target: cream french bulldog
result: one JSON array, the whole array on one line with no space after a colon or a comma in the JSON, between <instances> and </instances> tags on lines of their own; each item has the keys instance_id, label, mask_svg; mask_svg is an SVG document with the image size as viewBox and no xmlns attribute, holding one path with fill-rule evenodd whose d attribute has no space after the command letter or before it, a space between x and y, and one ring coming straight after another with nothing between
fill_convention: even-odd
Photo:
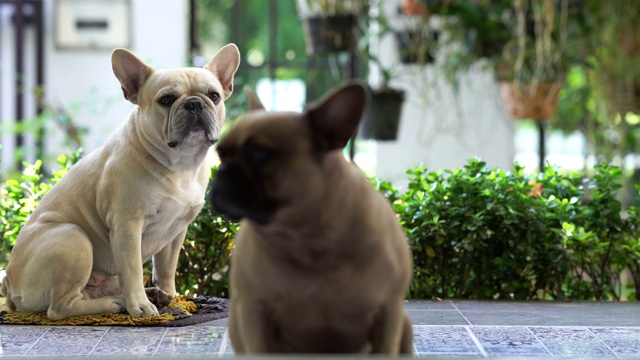
<instances>
[{"instance_id":1,"label":"cream french bulldog","mask_svg":"<svg viewBox=\"0 0 640 360\"><path fill-rule=\"evenodd\" d=\"M344 158L342 150L356 129L365 107L366 92L362 85L352 84L338 89L302 113L264 111L257 99L249 97L253 109L235 124L217 146L221 162L210 193L210 200L216 210L233 219L242 219L231 261L229 335L236 352L242 354L284 353L372 353L398 355L412 353L412 328L402 304L412 276L412 258L406 237L388 200L374 189L358 168Z\"/></svg>"},{"instance_id":2,"label":"cream french bulldog","mask_svg":"<svg viewBox=\"0 0 640 360\"><path fill-rule=\"evenodd\" d=\"M172 296L176 294L174 278L179 254L188 225L203 207L210 169L205 160L208 151L217 140L225 117L225 101L232 93L234 76L239 64L239 53L236 45L230 44L222 48L204 68L154 69L127 50L117 48L112 55L113 72L120 82L125 98L136 105L127 119L101 148L89 154L74 166L43 198L20 233L11 255L1 290L11 310L47 313L49 319L56 320L73 316L126 311L134 317L158 315L158 309L148 300L143 283L143 262L151 258L153 262L153 280L155 287Z\"/></svg>"}]
</instances>

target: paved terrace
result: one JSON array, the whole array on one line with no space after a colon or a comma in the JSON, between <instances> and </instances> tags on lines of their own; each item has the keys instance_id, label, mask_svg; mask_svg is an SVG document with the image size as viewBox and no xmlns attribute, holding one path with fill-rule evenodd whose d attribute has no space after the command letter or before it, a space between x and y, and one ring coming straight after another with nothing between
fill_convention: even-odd
<instances>
[{"instance_id":1,"label":"paved terrace","mask_svg":"<svg viewBox=\"0 0 640 360\"><path fill-rule=\"evenodd\" d=\"M430 301L408 302L406 308L413 322L416 356L428 359L475 359L490 358L507 359L554 358L589 359L640 358L640 302L511 302L454 300L440 302ZM175 328L159 327L61 327L0 325L0 340L3 357L8 359L88 357L106 359L148 358L161 359L199 359L220 356L233 356L233 350L227 335L226 319L192 326Z\"/></svg>"}]
</instances>

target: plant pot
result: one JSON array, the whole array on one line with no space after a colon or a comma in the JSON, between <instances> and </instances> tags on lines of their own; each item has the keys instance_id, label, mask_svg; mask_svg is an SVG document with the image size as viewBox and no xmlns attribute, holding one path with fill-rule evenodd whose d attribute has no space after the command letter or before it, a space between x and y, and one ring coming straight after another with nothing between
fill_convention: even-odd
<instances>
[{"instance_id":1,"label":"plant pot","mask_svg":"<svg viewBox=\"0 0 640 360\"><path fill-rule=\"evenodd\" d=\"M558 101L558 93L561 87L560 83L541 83L536 86L529 84L519 86L510 82L500 82L500 91L503 101L505 109L507 115L513 119L525 119L527 118L539 120L551 118L556 112Z\"/></svg>"},{"instance_id":2,"label":"plant pot","mask_svg":"<svg viewBox=\"0 0 640 360\"><path fill-rule=\"evenodd\" d=\"M427 16L428 12L425 6L418 0L402 0L400 8L403 15L408 16Z\"/></svg>"},{"instance_id":3,"label":"plant pot","mask_svg":"<svg viewBox=\"0 0 640 360\"><path fill-rule=\"evenodd\" d=\"M485 40L478 42L474 50L478 58L486 58L490 59L498 56L502 56L503 50L508 41L500 39L491 39L489 40Z\"/></svg>"},{"instance_id":4,"label":"plant pot","mask_svg":"<svg viewBox=\"0 0 640 360\"><path fill-rule=\"evenodd\" d=\"M502 56L504 48L511 39L504 36L500 36L496 35L490 36L480 33L475 29L468 31L464 37L466 48L472 53L479 58L486 58L490 59ZM504 27L504 33L508 32L505 25Z\"/></svg>"},{"instance_id":5,"label":"plant pot","mask_svg":"<svg viewBox=\"0 0 640 360\"><path fill-rule=\"evenodd\" d=\"M614 78L607 81L605 79L606 85L606 101L609 106L609 110L614 113L618 113L624 115L629 112L640 113L640 84L623 78Z\"/></svg>"},{"instance_id":6,"label":"plant pot","mask_svg":"<svg viewBox=\"0 0 640 360\"><path fill-rule=\"evenodd\" d=\"M435 59L433 50L438 38L438 33L424 34L423 31L406 30L404 31L397 31L394 33L396 38L396 43L400 59L403 64L428 64L433 63Z\"/></svg>"},{"instance_id":7,"label":"plant pot","mask_svg":"<svg viewBox=\"0 0 640 360\"><path fill-rule=\"evenodd\" d=\"M314 16L304 17L303 20L308 55L312 55L332 53L348 51L354 47L356 43L355 29L357 22L356 16L352 14L344 15L320 16Z\"/></svg>"},{"instance_id":8,"label":"plant pot","mask_svg":"<svg viewBox=\"0 0 640 360\"><path fill-rule=\"evenodd\" d=\"M387 88L381 91L371 91L370 105L363 121L360 127L358 137L362 139L366 139L384 141L396 140L400 123L403 103L405 98L405 91Z\"/></svg>"},{"instance_id":9,"label":"plant pot","mask_svg":"<svg viewBox=\"0 0 640 360\"><path fill-rule=\"evenodd\" d=\"M629 56L637 56L640 52L640 37L638 37L635 29L631 28L627 28L620 31L618 41L618 45L621 54Z\"/></svg>"}]
</instances>

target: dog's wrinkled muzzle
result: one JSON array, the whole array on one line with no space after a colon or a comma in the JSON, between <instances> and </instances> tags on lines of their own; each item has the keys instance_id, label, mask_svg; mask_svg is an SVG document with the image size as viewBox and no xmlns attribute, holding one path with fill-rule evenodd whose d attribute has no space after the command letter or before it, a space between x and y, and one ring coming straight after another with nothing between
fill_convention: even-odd
<instances>
[{"instance_id":1,"label":"dog's wrinkled muzzle","mask_svg":"<svg viewBox=\"0 0 640 360\"><path fill-rule=\"evenodd\" d=\"M174 130L174 134L166 144L171 148L177 148L188 140L192 136L200 131L204 132L202 142L211 146L215 144L218 140L215 129L215 114L209 110L204 102L200 97L193 96L186 99L181 106L182 108L178 116L175 121Z\"/></svg>"},{"instance_id":2,"label":"dog's wrinkled muzzle","mask_svg":"<svg viewBox=\"0 0 640 360\"><path fill-rule=\"evenodd\" d=\"M233 221L237 221L243 218L249 218L259 223L266 223L276 208L275 203L267 198L254 186L249 177L241 166L234 162L223 162L219 167L210 192L209 199L215 211L219 212Z\"/></svg>"}]
</instances>

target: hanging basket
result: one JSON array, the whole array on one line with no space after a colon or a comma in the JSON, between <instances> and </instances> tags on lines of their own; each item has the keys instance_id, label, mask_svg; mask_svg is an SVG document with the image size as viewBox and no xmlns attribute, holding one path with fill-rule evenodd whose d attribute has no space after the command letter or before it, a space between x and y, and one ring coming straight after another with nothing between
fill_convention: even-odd
<instances>
[{"instance_id":1,"label":"hanging basket","mask_svg":"<svg viewBox=\"0 0 640 360\"><path fill-rule=\"evenodd\" d=\"M423 1L417 0L402 0L400 7L401 13L406 16L425 16L429 14L425 5L421 3Z\"/></svg>"},{"instance_id":2,"label":"hanging basket","mask_svg":"<svg viewBox=\"0 0 640 360\"><path fill-rule=\"evenodd\" d=\"M343 15L319 16L304 17L302 20L304 25L307 53L310 55L344 52L354 48L356 41L355 33L357 21L356 15L351 14Z\"/></svg>"},{"instance_id":3,"label":"hanging basket","mask_svg":"<svg viewBox=\"0 0 640 360\"><path fill-rule=\"evenodd\" d=\"M555 115L558 103L558 93L561 88L560 83L541 83L536 86L529 84L519 85L509 82L500 82L500 91L504 105L506 114L513 119L533 119L540 120L547 119Z\"/></svg>"},{"instance_id":4,"label":"hanging basket","mask_svg":"<svg viewBox=\"0 0 640 360\"><path fill-rule=\"evenodd\" d=\"M394 32L396 39L396 44L400 59L403 64L429 64L433 63L435 59L433 50L438 38L438 33L432 33L428 34L420 30L406 30Z\"/></svg>"},{"instance_id":5,"label":"hanging basket","mask_svg":"<svg viewBox=\"0 0 640 360\"><path fill-rule=\"evenodd\" d=\"M606 87L607 91L606 96L606 101L608 102L610 111L614 113L618 113L623 115L629 112L636 113L640 113L640 85L634 81L629 81L626 79L613 79L608 82Z\"/></svg>"},{"instance_id":6,"label":"hanging basket","mask_svg":"<svg viewBox=\"0 0 640 360\"><path fill-rule=\"evenodd\" d=\"M387 88L382 91L372 91L371 94L370 106L361 125L358 137L364 139L383 141L391 141L396 140L400 123L403 105L405 97L405 91Z\"/></svg>"}]
</instances>

